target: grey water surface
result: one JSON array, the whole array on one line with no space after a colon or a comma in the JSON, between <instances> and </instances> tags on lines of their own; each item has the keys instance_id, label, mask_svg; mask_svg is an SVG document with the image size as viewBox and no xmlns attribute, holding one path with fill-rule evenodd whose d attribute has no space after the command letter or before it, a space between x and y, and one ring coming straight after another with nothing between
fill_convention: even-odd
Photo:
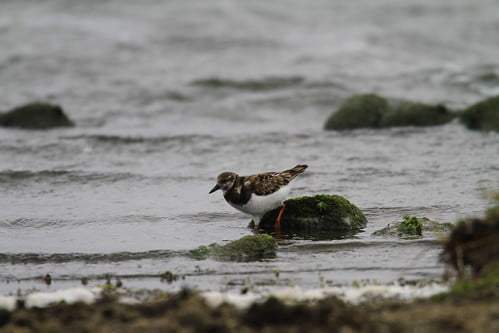
<instances>
[{"instance_id":1,"label":"grey water surface","mask_svg":"<svg viewBox=\"0 0 499 333\"><path fill-rule=\"evenodd\" d=\"M61 288L79 284L85 276L91 285L105 282L105 275L121 279L125 286L177 290L184 286L202 289L229 290L249 285L258 290L293 285L307 288L366 279L388 282L402 278L415 280L439 278L443 271L438 237L420 240L403 240L370 236L372 232L408 214L445 222L483 213L489 204L482 194L499 188L499 134L469 131L456 122L436 127L330 132L322 130L326 118L350 95L369 92L460 109L482 99L499 94L499 3L491 0L393 1L387 0L337 1L164 1L156 0L134 1L13 1L1 0L0 5L0 111L38 99L62 105L77 127L44 131L0 129L0 294ZM228 170L243 174L286 169L302 162L310 165L306 173L297 181L292 193L296 196L325 193L342 195L363 210L369 221L367 228L351 238L337 239L327 234L283 235L275 258L254 262L200 261L187 257L188 250L215 242L224 243L250 234L249 217L231 208L218 193L208 195L218 173ZM184 277L170 284L161 281L159 274L168 271ZM52 275L52 286L44 286L41 276Z\"/></svg>"}]
</instances>

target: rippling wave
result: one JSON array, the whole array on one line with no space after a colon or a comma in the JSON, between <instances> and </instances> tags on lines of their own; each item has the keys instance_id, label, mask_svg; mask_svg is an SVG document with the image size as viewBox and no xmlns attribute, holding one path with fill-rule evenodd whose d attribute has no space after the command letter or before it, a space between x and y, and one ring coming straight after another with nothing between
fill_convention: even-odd
<instances>
[{"instance_id":1,"label":"rippling wave","mask_svg":"<svg viewBox=\"0 0 499 333\"><path fill-rule=\"evenodd\" d=\"M112 182L127 179L142 179L145 177L130 173L102 173L78 171L50 170L35 171L23 170L7 170L5 171L0 171L0 183L6 184L18 184L25 181L39 182L42 181L48 181L52 183L62 183L75 182L84 183L98 181L105 181Z\"/></svg>"},{"instance_id":2,"label":"rippling wave","mask_svg":"<svg viewBox=\"0 0 499 333\"><path fill-rule=\"evenodd\" d=\"M192 81L190 85L200 86L210 88L228 88L253 91L262 91L280 89L286 88L303 84L306 80L300 76L291 76L289 77L269 77L261 79L249 80L235 80L219 78L216 77L196 80Z\"/></svg>"},{"instance_id":3,"label":"rippling wave","mask_svg":"<svg viewBox=\"0 0 499 333\"><path fill-rule=\"evenodd\" d=\"M211 139L214 137L207 135L181 135L167 136L155 137L133 136L109 135L99 134L95 135L89 134L82 134L84 135L72 136L66 136L62 138L69 140L85 140L92 141L100 143L121 144L135 144L148 143L155 144L169 142L191 142L197 140L202 140Z\"/></svg>"}]
</instances>

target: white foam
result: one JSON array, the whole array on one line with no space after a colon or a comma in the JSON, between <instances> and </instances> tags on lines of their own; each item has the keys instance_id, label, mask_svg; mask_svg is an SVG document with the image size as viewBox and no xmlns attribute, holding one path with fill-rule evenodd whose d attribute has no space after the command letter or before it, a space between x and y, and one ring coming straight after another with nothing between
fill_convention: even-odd
<instances>
[{"instance_id":1,"label":"white foam","mask_svg":"<svg viewBox=\"0 0 499 333\"><path fill-rule=\"evenodd\" d=\"M203 292L202 295L209 305L213 307L217 307L225 303L230 304L234 306L239 309L244 309L248 308L255 302L262 298L263 296L252 293L243 294L245 295L223 292L216 292L211 291L207 292Z\"/></svg>"},{"instance_id":2,"label":"white foam","mask_svg":"<svg viewBox=\"0 0 499 333\"><path fill-rule=\"evenodd\" d=\"M359 287L335 287L305 290L305 291L298 287L288 288L272 291L265 295L261 295L250 293L243 295L224 292L204 292L200 294L205 298L209 305L216 307L224 303L230 304L240 309L245 309L255 302L262 302L270 297L274 297L287 304L293 304L305 301L317 301L331 296L335 296L349 303L356 304L375 299L383 300L388 299L395 299L405 301L417 298L422 298L429 297L436 294L448 291L448 286L437 284L433 284L425 286L402 286L396 285L367 285Z\"/></svg>"},{"instance_id":3,"label":"white foam","mask_svg":"<svg viewBox=\"0 0 499 333\"><path fill-rule=\"evenodd\" d=\"M25 300L25 306L28 308L38 307L40 308L45 307L51 304L62 302L69 304L80 302L90 304L94 302L100 293L101 288L95 288L91 290L87 288L79 287L76 287L68 289L50 292L35 292L27 296Z\"/></svg>"}]
</instances>

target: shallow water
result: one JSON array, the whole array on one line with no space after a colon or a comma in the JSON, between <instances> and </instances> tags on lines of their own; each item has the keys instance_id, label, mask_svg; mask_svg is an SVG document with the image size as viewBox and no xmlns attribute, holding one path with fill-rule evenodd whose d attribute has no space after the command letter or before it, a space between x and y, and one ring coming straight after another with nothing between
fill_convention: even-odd
<instances>
[{"instance_id":1,"label":"shallow water","mask_svg":"<svg viewBox=\"0 0 499 333\"><path fill-rule=\"evenodd\" d=\"M499 92L499 11L495 1L347 1L271 2L216 1L202 2L162 1L73 1L24 2L4 1L0 5L0 97L2 110L39 99L61 104L78 125L74 128L39 131L0 129L0 293L66 287L86 276L91 284L103 282L106 274L120 278L126 286L173 290L186 286L216 290L235 289L250 285L257 290L293 284L307 288L366 279L388 282L398 279L430 279L442 276L439 239L406 240L372 237L370 233L405 215L417 215L444 222L482 213L488 204L482 192L499 188L499 134L471 132L455 122L441 127L327 132L322 129L325 119L349 95L374 91L386 96L447 105L458 109ZM348 239L335 239L330 234L284 235L275 259L239 263L193 260L186 253L197 246L228 241L250 234L249 218L226 204L219 193L208 195L217 174L228 169L242 174L285 169L304 162L311 167L296 183L292 195L340 194L362 209L370 222L364 231ZM167 270L185 277L170 284L161 281L159 275ZM40 277L50 273L53 284L47 288Z\"/></svg>"}]
</instances>

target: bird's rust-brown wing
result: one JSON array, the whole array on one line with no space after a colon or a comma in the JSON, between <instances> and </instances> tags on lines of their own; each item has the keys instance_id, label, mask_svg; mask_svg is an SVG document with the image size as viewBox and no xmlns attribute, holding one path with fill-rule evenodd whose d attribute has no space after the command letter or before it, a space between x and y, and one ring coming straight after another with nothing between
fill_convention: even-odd
<instances>
[{"instance_id":1,"label":"bird's rust-brown wing","mask_svg":"<svg viewBox=\"0 0 499 333\"><path fill-rule=\"evenodd\" d=\"M246 177L245 182L245 186L251 186L251 191L257 195L266 195L271 194L279 190L283 186L287 185L290 181L299 175L304 172L307 167L306 165L298 165L294 167L294 168L280 172L270 172L252 175Z\"/></svg>"}]
</instances>

